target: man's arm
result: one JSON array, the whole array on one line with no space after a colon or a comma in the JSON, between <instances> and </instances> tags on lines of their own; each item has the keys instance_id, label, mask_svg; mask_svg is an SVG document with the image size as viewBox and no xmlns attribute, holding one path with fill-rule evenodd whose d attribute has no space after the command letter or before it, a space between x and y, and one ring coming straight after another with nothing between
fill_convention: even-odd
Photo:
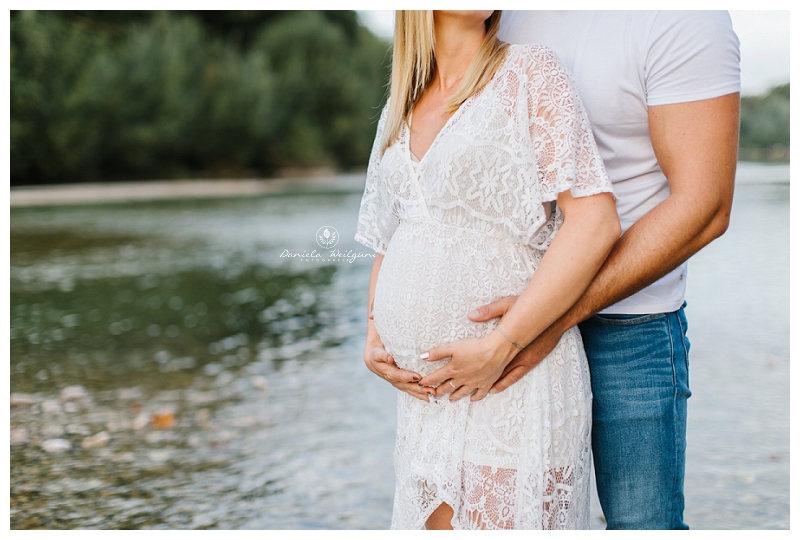
<instances>
[{"instance_id":1,"label":"man's arm","mask_svg":"<svg viewBox=\"0 0 800 540\"><path fill-rule=\"evenodd\" d=\"M555 346L566 330L605 308L637 292L673 270L727 230L732 203L738 146L739 122L739 93L733 93L713 99L650 107L648 111L650 136L657 159L669 183L670 195L628 229L615 245L606 261L577 303L535 340L508 365L504 373L493 387L492 392L502 391L536 366ZM502 316L516 300L509 298L481 308L469 317L476 322Z\"/></svg>"}]
</instances>

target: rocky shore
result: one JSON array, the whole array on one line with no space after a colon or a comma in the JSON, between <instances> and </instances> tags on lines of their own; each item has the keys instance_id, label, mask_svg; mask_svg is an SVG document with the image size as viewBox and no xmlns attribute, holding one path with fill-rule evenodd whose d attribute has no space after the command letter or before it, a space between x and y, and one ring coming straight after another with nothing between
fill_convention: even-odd
<instances>
[{"instance_id":1,"label":"rocky shore","mask_svg":"<svg viewBox=\"0 0 800 540\"><path fill-rule=\"evenodd\" d=\"M184 490L187 478L195 471L225 468L241 450L238 443L243 430L263 429L274 423L269 417L251 414L236 418L219 418L217 411L220 405L258 394L266 397L270 390L265 376L251 374L245 369L235 375L229 371L221 371L213 376L199 377L193 386L185 389L160 391L148 396L139 386L91 393L81 385L66 386L56 396L37 393L12 393L10 398L11 492L11 528L138 528L170 521L174 527L204 528L215 525L194 512L176 513L171 497L165 497L166 492ZM146 494L159 484L166 490L154 500Z\"/></svg>"}]
</instances>

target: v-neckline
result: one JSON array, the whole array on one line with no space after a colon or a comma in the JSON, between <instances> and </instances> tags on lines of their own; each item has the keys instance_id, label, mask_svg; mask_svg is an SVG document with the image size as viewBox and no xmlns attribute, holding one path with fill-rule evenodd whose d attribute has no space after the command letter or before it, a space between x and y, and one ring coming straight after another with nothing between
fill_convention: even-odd
<instances>
[{"instance_id":1,"label":"v-neckline","mask_svg":"<svg viewBox=\"0 0 800 540\"><path fill-rule=\"evenodd\" d=\"M417 157L411 150L411 128L408 119L403 121L407 133L406 142L407 157L413 164L414 162L411 157L412 155L417 158L416 164L421 165L430 152L432 150L442 134L454 121L454 120L464 108L469 101L482 92L488 84L482 89L468 97L447 120L437 133L433 140L426 151L421 158ZM413 110L409 117L410 120L413 115Z\"/></svg>"},{"instance_id":2,"label":"v-neckline","mask_svg":"<svg viewBox=\"0 0 800 540\"><path fill-rule=\"evenodd\" d=\"M442 135L455 121L470 102L479 96L483 94L486 89L495 82L498 74L502 72L509 60L511 51L509 47L501 64L495 72L490 80L480 89L468 97L448 119L436 135L423 156L419 158L415 155L417 158L416 165L421 166L424 161L430 153ZM414 168L414 162L411 158L411 129L408 121L413 115L413 111L409 114L409 118L404 120L403 125L406 131L406 139L405 143L406 149L406 158Z\"/></svg>"}]
</instances>

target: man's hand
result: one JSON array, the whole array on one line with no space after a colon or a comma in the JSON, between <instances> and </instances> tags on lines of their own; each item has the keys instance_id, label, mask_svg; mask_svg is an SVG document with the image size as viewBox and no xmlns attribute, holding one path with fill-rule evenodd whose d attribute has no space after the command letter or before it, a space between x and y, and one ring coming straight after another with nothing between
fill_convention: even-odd
<instances>
[{"instance_id":1,"label":"man's hand","mask_svg":"<svg viewBox=\"0 0 800 540\"><path fill-rule=\"evenodd\" d=\"M482 306L472 311L468 314L468 318L474 322L486 322L496 318L500 318L508 312L517 300L519 296L507 296L488 304Z\"/></svg>"},{"instance_id":2,"label":"man's hand","mask_svg":"<svg viewBox=\"0 0 800 540\"><path fill-rule=\"evenodd\" d=\"M553 350L558 343L563 333L557 330L557 323L555 323L532 342L511 361L504 371L501 377L491 388L490 393L494 394L503 391L518 381L526 374L541 363L544 358Z\"/></svg>"},{"instance_id":3,"label":"man's hand","mask_svg":"<svg viewBox=\"0 0 800 540\"><path fill-rule=\"evenodd\" d=\"M370 371L389 382L396 388L426 402L429 400L428 394L418 385L421 379L420 375L414 372L401 369L395 365L394 359L386 350L382 344L368 344L364 353L364 360L367 367Z\"/></svg>"}]
</instances>

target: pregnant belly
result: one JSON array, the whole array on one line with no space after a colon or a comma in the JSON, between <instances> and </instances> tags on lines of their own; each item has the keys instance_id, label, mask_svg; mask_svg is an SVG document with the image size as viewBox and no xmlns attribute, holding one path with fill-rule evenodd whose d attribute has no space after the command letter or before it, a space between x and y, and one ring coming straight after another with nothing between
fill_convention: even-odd
<instances>
[{"instance_id":1,"label":"pregnant belly","mask_svg":"<svg viewBox=\"0 0 800 540\"><path fill-rule=\"evenodd\" d=\"M489 333L497 322L475 323L467 319L467 312L504 296L520 294L527 284L532 274L532 267L525 268L509 263L519 258L520 250L529 251L527 247L495 240L496 245L489 253L474 249L474 244L443 242L437 241L437 236L424 228L426 224L414 223L406 226L401 225L394 234L381 266L375 290L373 313L377 330L387 350L394 358L398 366L424 375L437 369L447 361L432 362L419 361L419 354L433 347L468 338L480 338Z\"/></svg>"}]
</instances>

